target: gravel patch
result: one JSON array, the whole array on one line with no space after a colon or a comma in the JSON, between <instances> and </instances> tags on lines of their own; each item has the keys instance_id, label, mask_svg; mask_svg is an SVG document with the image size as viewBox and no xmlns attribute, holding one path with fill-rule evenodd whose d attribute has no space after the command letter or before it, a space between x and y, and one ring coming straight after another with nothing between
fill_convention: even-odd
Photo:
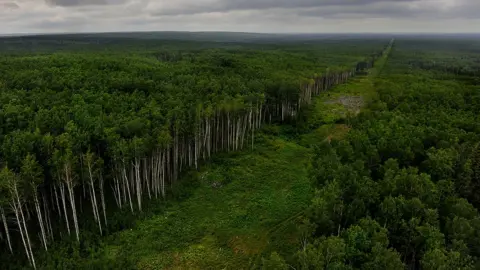
<instances>
[{"instance_id":1,"label":"gravel patch","mask_svg":"<svg viewBox=\"0 0 480 270\"><path fill-rule=\"evenodd\" d=\"M347 110L351 112L355 112L355 114L358 114L363 106L365 101L363 97L361 96L342 96L338 98L338 99L326 101L325 104L340 104L344 106Z\"/></svg>"}]
</instances>

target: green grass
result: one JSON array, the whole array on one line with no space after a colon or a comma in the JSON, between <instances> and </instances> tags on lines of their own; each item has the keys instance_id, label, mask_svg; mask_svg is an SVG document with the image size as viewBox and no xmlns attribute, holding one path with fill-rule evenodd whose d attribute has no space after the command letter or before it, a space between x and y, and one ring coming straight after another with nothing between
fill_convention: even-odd
<instances>
[{"instance_id":1,"label":"green grass","mask_svg":"<svg viewBox=\"0 0 480 270\"><path fill-rule=\"evenodd\" d=\"M349 117L355 116L364 106L377 97L374 84L375 78L379 75L388 59L391 48L386 51L386 53L376 61L374 68L370 69L367 75L358 76L350 80L346 84L339 85L330 91L326 92L315 98L311 106L305 111L304 122L300 124L305 133L301 141L303 145L309 145L308 141L311 141L310 137L318 135L330 136L329 131L337 133L338 129L336 124L344 124L345 120ZM347 106L340 101L347 98L360 99L362 100L361 104L351 104ZM344 126L339 126L340 130L345 130Z\"/></svg>"},{"instance_id":2,"label":"green grass","mask_svg":"<svg viewBox=\"0 0 480 270\"><path fill-rule=\"evenodd\" d=\"M111 259L126 256L136 261L136 266L141 269L160 269L164 268L177 269L245 269L269 247L269 230L283 220L287 219L305 208L309 203L313 193L308 177L307 169L310 156L310 150L295 143L271 136L265 136L259 139L262 143L253 151L247 151L219 159L211 165L204 166L201 170L190 175L190 181L196 182L195 192L184 201L166 208L164 212L137 223L135 228L115 234L106 247L106 255Z\"/></svg>"}]
</instances>

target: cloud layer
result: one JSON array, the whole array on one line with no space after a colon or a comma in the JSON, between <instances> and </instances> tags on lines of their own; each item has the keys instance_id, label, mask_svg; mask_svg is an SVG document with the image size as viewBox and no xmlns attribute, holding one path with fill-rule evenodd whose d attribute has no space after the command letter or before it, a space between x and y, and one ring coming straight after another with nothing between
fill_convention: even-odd
<instances>
[{"instance_id":1,"label":"cloud layer","mask_svg":"<svg viewBox=\"0 0 480 270\"><path fill-rule=\"evenodd\" d=\"M476 0L294 0L123 0L0 0L0 34L17 33L84 32L127 31L233 31L256 32L475 32L480 24L480 1Z\"/></svg>"}]
</instances>

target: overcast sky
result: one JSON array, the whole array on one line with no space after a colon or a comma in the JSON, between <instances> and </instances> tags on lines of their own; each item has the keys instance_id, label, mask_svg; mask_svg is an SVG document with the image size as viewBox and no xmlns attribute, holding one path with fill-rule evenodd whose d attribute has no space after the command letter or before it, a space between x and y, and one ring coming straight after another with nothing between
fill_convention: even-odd
<instances>
[{"instance_id":1,"label":"overcast sky","mask_svg":"<svg viewBox=\"0 0 480 270\"><path fill-rule=\"evenodd\" d=\"M480 32L480 0L0 0L0 34L25 33L78 32L133 31L222 31L267 32L283 33L288 32L316 33L333 32Z\"/></svg>"}]
</instances>

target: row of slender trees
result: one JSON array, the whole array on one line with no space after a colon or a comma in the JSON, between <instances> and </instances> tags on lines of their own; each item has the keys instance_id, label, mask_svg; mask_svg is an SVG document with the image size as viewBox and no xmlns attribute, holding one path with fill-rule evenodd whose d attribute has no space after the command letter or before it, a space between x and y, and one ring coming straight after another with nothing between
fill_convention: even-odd
<instances>
[{"instance_id":1,"label":"row of slender trees","mask_svg":"<svg viewBox=\"0 0 480 270\"><path fill-rule=\"evenodd\" d=\"M51 242L66 235L81 241L80 230L88 218L86 214L90 212L101 235L108 227L107 210L113 203L132 212L141 211L146 198L165 198L169 185L173 184L186 169L198 167L201 162L207 160L213 153L236 151L253 145L256 131L266 122L280 122L292 120L304 106L308 105L316 95L346 81L357 73L372 66L381 52L345 71L326 72L323 76L316 76L301 85L271 84L265 91L243 95L227 96L213 102L187 101L164 114L157 103L142 104L142 94L132 97L132 101L143 118L127 117L115 126L109 127L119 114L125 114L124 108L115 108L115 104L101 107L87 103L90 98L100 99L105 98L90 91L83 95L73 93L73 102L69 108L62 104L53 104L49 111L67 111L63 114L52 114L36 105L42 102L36 91L47 91L43 89L28 89L29 85L15 78L10 81L4 79L4 87L23 85L22 89L15 90L1 99L10 98L9 105L2 108L2 170L0 174L0 212L2 221L1 242L13 254L21 247L31 265L36 268L34 252L38 242L46 251ZM32 103L29 107L23 107L14 101L19 97ZM72 117L63 128L54 124L62 121L61 117ZM53 93L59 100L66 91ZM33 112L33 125L26 119ZM151 133L142 133L146 126L150 128ZM29 69L27 64L27 73L36 73Z\"/></svg>"}]
</instances>

